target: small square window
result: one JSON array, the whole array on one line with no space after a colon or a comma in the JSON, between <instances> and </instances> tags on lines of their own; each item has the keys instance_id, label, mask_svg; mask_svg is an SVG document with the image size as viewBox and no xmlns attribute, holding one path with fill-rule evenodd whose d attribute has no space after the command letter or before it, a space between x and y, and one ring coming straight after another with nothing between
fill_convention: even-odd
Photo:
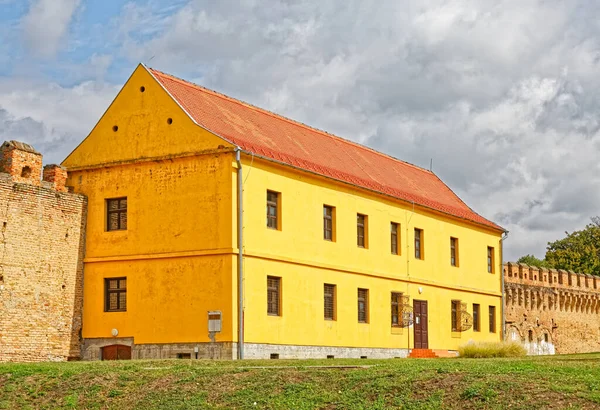
<instances>
[{"instance_id":1,"label":"small square window","mask_svg":"<svg viewBox=\"0 0 600 410\"><path fill-rule=\"evenodd\" d=\"M398 223L392 222L390 224L390 234L391 250L391 254L396 255L400 255L400 227Z\"/></svg>"},{"instance_id":2,"label":"small square window","mask_svg":"<svg viewBox=\"0 0 600 410\"><path fill-rule=\"evenodd\" d=\"M323 226L324 232L323 230L324 239L330 241L335 242L335 207L324 205L323 208Z\"/></svg>"},{"instance_id":3,"label":"small square window","mask_svg":"<svg viewBox=\"0 0 600 410\"><path fill-rule=\"evenodd\" d=\"M415 228L414 231L414 241L415 259L420 259L420 260L424 259L423 246L423 230L421 229Z\"/></svg>"},{"instance_id":4,"label":"small square window","mask_svg":"<svg viewBox=\"0 0 600 410\"><path fill-rule=\"evenodd\" d=\"M451 236L450 241L450 258L451 266L458 266L458 239Z\"/></svg>"},{"instance_id":5,"label":"small square window","mask_svg":"<svg viewBox=\"0 0 600 410\"><path fill-rule=\"evenodd\" d=\"M127 310L127 280L124 276L120 278L108 278L104 279L105 285L105 312L123 312Z\"/></svg>"},{"instance_id":6,"label":"small square window","mask_svg":"<svg viewBox=\"0 0 600 410\"><path fill-rule=\"evenodd\" d=\"M277 230L280 229L280 193L272 191L267 191L267 226L268 228Z\"/></svg>"},{"instance_id":7,"label":"small square window","mask_svg":"<svg viewBox=\"0 0 600 410\"><path fill-rule=\"evenodd\" d=\"M106 211L107 231L127 230L127 197L121 197L123 198L106 199Z\"/></svg>"},{"instance_id":8,"label":"small square window","mask_svg":"<svg viewBox=\"0 0 600 410\"><path fill-rule=\"evenodd\" d=\"M368 295L368 289L364 289L358 288L358 323L368 323L369 319L368 314L368 302L369 304Z\"/></svg>"},{"instance_id":9,"label":"small square window","mask_svg":"<svg viewBox=\"0 0 600 410\"><path fill-rule=\"evenodd\" d=\"M332 284L324 284L324 319L329 320L335 320L336 308L336 286Z\"/></svg>"},{"instance_id":10,"label":"small square window","mask_svg":"<svg viewBox=\"0 0 600 410\"><path fill-rule=\"evenodd\" d=\"M494 248L492 247L487 247L487 269L488 273L494 273L495 268L494 263Z\"/></svg>"},{"instance_id":11,"label":"small square window","mask_svg":"<svg viewBox=\"0 0 600 410\"><path fill-rule=\"evenodd\" d=\"M267 304L268 302L267 310L268 314L274 316L281 316L281 278L279 277L267 276Z\"/></svg>"}]
</instances>

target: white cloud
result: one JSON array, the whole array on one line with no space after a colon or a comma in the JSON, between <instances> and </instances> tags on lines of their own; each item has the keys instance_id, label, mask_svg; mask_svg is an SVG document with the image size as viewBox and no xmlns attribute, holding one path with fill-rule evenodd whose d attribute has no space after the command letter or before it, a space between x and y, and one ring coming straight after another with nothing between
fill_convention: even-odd
<instances>
[{"instance_id":1,"label":"white cloud","mask_svg":"<svg viewBox=\"0 0 600 410\"><path fill-rule=\"evenodd\" d=\"M20 80L0 79L0 140L8 140L12 139L30 143L43 154L45 163L60 163L76 145L87 136L117 93L120 87L93 81L86 81L71 87L62 87L53 83L43 83Z\"/></svg>"},{"instance_id":2,"label":"white cloud","mask_svg":"<svg viewBox=\"0 0 600 410\"><path fill-rule=\"evenodd\" d=\"M29 48L37 55L44 57L53 57L59 50L65 37L70 23L76 10L80 3L80 0L33 0L30 6L28 13L23 18L22 25L26 42Z\"/></svg>"}]
</instances>

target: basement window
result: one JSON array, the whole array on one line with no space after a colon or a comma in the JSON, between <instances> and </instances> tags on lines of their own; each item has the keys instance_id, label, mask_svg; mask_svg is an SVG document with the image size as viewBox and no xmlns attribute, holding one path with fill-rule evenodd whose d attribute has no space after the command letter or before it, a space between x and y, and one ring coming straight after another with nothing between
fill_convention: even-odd
<instances>
[{"instance_id":1,"label":"basement window","mask_svg":"<svg viewBox=\"0 0 600 410\"><path fill-rule=\"evenodd\" d=\"M191 359L191 353L178 353L177 356L178 359Z\"/></svg>"},{"instance_id":2,"label":"basement window","mask_svg":"<svg viewBox=\"0 0 600 410\"><path fill-rule=\"evenodd\" d=\"M270 359L279 359L279 354L277 353L271 353L270 355Z\"/></svg>"}]
</instances>

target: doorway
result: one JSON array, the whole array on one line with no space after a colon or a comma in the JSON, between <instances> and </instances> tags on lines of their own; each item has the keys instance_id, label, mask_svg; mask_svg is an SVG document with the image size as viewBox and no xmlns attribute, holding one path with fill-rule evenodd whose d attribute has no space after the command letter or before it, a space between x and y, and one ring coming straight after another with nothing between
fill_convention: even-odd
<instances>
[{"instance_id":1,"label":"doorway","mask_svg":"<svg viewBox=\"0 0 600 410\"><path fill-rule=\"evenodd\" d=\"M131 347L129 346L115 344L117 345L111 345L102 347L102 360L131 360Z\"/></svg>"},{"instance_id":2,"label":"doorway","mask_svg":"<svg viewBox=\"0 0 600 410\"><path fill-rule=\"evenodd\" d=\"M428 308L427 301L417 300L413 300L414 328L414 349L428 349Z\"/></svg>"}]
</instances>

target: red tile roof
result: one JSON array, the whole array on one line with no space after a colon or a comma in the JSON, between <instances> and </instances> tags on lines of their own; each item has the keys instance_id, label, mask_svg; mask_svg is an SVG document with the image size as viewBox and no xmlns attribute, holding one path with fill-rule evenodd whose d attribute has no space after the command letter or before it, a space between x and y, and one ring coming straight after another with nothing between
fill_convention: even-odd
<instances>
[{"instance_id":1,"label":"red tile roof","mask_svg":"<svg viewBox=\"0 0 600 410\"><path fill-rule=\"evenodd\" d=\"M504 229L474 212L446 185L433 173L427 170L399 160L366 147L313 128L281 116L153 69L147 69L199 125L247 151L263 157L397 198L499 230Z\"/></svg>"}]
</instances>

